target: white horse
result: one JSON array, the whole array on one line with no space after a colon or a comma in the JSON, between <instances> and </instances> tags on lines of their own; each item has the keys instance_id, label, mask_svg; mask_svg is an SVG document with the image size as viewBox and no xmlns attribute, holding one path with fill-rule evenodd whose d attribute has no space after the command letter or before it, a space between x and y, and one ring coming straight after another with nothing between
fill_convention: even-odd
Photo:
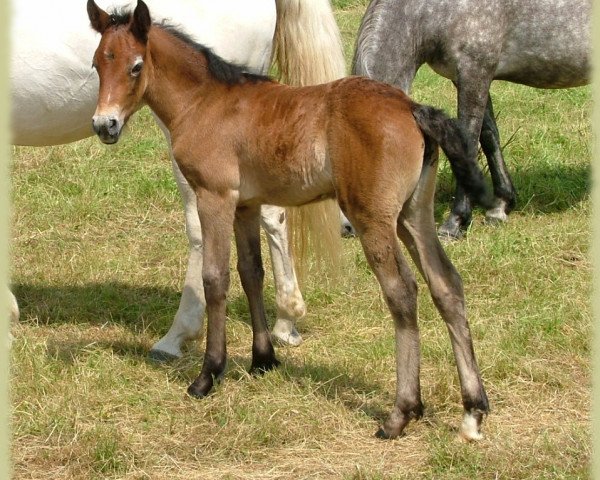
<instances>
[{"instance_id":1,"label":"white horse","mask_svg":"<svg viewBox=\"0 0 600 480\"><path fill-rule=\"evenodd\" d=\"M92 58L100 37L90 28L84 2L80 0L61 0L59 9L56 2L36 2L34 7L25 2L13 2L11 67L10 74L12 93L12 142L17 145L44 146L68 143L93 135L91 120L97 103L98 77L92 66ZM225 2L210 0L179 0L175 2L148 0L148 4L157 20L165 19L180 27L200 43L207 45L228 61L247 66L253 73L267 73L275 46L279 69L287 82L299 84L322 83L344 76L345 68L339 32L328 0L229 0ZM181 300L173 323L167 334L151 348L151 357L162 359L182 356L181 347L185 341L197 338L201 335L205 304L202 280L202 240L195 196L171 156L172 169L184 204L186 227L190 248L188 264ZM262 207L262 223L269 244L276 288L277 320L272 334L284 343L298 345L302 340L295 327L296 320L305 315L305 305L299 289L288 246L285 212L277 207ZM105 0L98 2L103 9L116 5L130 7L129 0ZM12 315L18 317L18 308L15 300ZM161 126L169 144L169 133Z\"/></svg>"}]
</instances>

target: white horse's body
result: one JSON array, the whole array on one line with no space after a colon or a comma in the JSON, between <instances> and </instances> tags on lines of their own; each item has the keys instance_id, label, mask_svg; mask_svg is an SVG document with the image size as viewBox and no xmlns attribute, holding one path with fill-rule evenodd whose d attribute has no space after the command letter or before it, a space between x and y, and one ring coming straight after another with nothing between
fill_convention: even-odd
<instances>
[{"instance_id":1,"label":"white horse's body","mask_svg":"<svg viewBox=\"0 0 600 480\"><path fill-rule=\"evenodd\" d=\"M12 23L12 44L11 67L13 144L39 146L68 143L93 135L91 120L95 107L98 89L98 78L91 66L91 60L100 36L90 28L84 1L76 0L61 0L59 5L55 2L36 2L34 7L25 2L15 2ZM269 66L276 19L275 1L229 0L225 2L206 0L180 0L172 2L161 0L150 0L148 4L157 17L181 26L198 41L211 47L226 59L262 72ZM101 5L107 8L111 5L129 7L134 3L127 0L104 0Z\"/></svg>"},{"instance_id":2,"label":"white horse's body","mask_svg":"<svg viewBox=\"0 0 600 480\"><path fill-rule=\"evenodd\" d=\"M98 78L92 67L92 58L100 36L90 28L84 1L79 0L62 0L58 2L36 2L34 7L26 2L13 2L11 69L10 74L12 93L12 142L19 145L39 146L69 143L92 135L91 120L97 102ZM327 62L331 65L308 77L311 83L322 83L344 75L344 64L339 35L328 0L229 0L225 2L210 0L180 0L172 2L161 0L147 0L154 17L179 26L198 42L210 47L226 60L244 65L256 73L266 73L270 63L276 22L296 23L296 34L303 32L305 42L312 42L309 55L320 53L320 58L286 58L290 61L307 63L300 68L307 70L310 63ZM184 203L186 228L190 244L188 267L179 308L169 332L153 346L152 353L156 356L180 356L183 341L200 336L205 304L202 281L202 241L195 196L172 160L174 174ZM273 331L275 336L288 343L296 345L302 340L295 329L295 321L304 315L305 308L289 253L284 212L279 207L263 208L262 221L270 247L277 294L278 319ZM105 0L97 2L104 9L119 6L127 7L134 3L128 0ZM300 38L284 42L297 49ZM277 26L280 33L287 28L283 23Z\"/></svg>"}]
</instances>

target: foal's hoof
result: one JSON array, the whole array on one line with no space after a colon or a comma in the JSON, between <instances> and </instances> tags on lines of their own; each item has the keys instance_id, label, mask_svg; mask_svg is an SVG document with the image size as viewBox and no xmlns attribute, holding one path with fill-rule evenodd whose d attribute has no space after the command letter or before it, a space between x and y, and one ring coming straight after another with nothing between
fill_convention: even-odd
<instances>
[{"instance_id":1,"label":"foal's hoof","mask_svg":"<svg viewBox=\"0 0 600 480\"><path fill-rule=\"evenodd\" d=\"M253 360L252 364L249 371L250 375L261 375L279 366L280 362L274 357L270 359L260 360Z\"/></svg>"},{"instance_id":2,"label":"foal's hoof","mask_svg":"<svg viewBox=\"0 0 600 480\"><path fill-rule=\"evenodd\" d=\"M459 437L466 442L474 442L482 440L483 436L481 432L481 426L485 412L478 410L472 410L474 411L465 412L459 432Z\"/></svg>"},{"instance_id":3,"label":"foal's hoof","mask_svg":"<svg viewBox=\"0 0 600 480\"><path fill-rule=\"evenodd\" d=\"M384 440L389 440L397 438L404 435L405 434L401 431L402 432L396 432L392 433L388 432L383 428L385 427L380 427L376 433L375 432L375 437Z\"/></svg>"},{"instance_id":4,"label":"foal's hoof","mask_svg":"<svg viewBox=\"0 0 600 480\"><path fill-rule=\"evenodd\" d=\"M205 376L200 375L187 389L187 393L191 396L195 398L202 398L207 396L211 390L214 384L213 375Z\"/></svg>"}]
</instances>

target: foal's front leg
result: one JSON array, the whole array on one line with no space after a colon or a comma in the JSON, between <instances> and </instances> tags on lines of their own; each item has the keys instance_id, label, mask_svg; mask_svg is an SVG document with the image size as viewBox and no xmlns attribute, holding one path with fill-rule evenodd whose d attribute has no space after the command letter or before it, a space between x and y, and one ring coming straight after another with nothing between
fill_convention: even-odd
<instances>
[{"instance_id":1,"label":"foal's front leg","mask_svg":"<svg viewBox=\"0 0 600 480\"><path fill-rule=\"evenodd\" d=\"M236 210L234 228L238 258L237 266L243 289L248 299L253 331L252 359L251 372L263 372L280 365L275 355L267 325L263 297L263 290L264 270L262 264L259 227L260 223L260 207L243 207Z\"/></svg>"},{"instance_id":2,"label":"foal's front leg","mask_svg":"<svg viewBox=\"0 0 600 480\"><path fill-rule=\"evenodd\" d=\"M189 394L196 397L202 397L208 394L214 384L224 373L226 365L226 338L225 331L226 309L226 299L230 281L229 270L231 240L237 198L234 192L216 193L200 188L197 193L198 209L204 242L203 249L203 265L202 274L206 303L206 309L208 320L207 335L205 355L201 373L188 389Z\"/></svg>"}]
</instances>

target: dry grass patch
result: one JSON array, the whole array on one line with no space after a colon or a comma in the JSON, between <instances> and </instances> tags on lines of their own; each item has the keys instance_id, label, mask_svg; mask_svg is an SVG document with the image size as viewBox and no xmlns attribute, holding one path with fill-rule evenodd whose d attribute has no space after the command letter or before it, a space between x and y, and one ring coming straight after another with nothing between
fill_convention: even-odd
<instances>
[{"instance_id":1,"label":"dry grass patch","mask_svg":"<svg viewBox=\"0 0 600 480\"><path fill-rule=\"evenodd\" d=\"M251 334L247 306L235 273L228 308L229 366L224 380L210 397L198 402L187 397L184 390L199 371L204 343L190 345L181 360L161 366L146 359L148 348L167 331L176 310L187 257L181 206L161 135L147 112L138 115L118 148L106 148L94 138L67 146L44 149L14 148L13 284L22 309L21 322L14 327L11 374L14 479L187 479L191 478L256 479L318 478L345 479L586 479L590 455L589 417L590 407L591 268L589 257L589 89L545 92L498 83L493 91L502 138L509 143L504 150L519 193L519 203L508 224L499 228L483 225L480 211L466 240L445 247L463 278L472 333L492 411L484 426L485 440L472 446L457 441L456 432L461 420L460 391L448 334L421 280L419 294L422 341L422 389L426 410L422 421L409 425L404 438L384 443L372 435L393 404L395 383L394 343L390 316L356 240L343 241L343 276L332 286L310 271L302 287L309 311L298 327L306 341L298 348L277 348L282 367L259 378L249 376ZM456 96L450 84L424 69L414 85L415 98L451 110ZM349 56L365 1L339 1L337 14ZM446 214L453 187L445 161L440 172L436 216L439 221ZM270 322L275 318L274 290L267 272L266 304Z\"/></svg>"}]
</instances>

